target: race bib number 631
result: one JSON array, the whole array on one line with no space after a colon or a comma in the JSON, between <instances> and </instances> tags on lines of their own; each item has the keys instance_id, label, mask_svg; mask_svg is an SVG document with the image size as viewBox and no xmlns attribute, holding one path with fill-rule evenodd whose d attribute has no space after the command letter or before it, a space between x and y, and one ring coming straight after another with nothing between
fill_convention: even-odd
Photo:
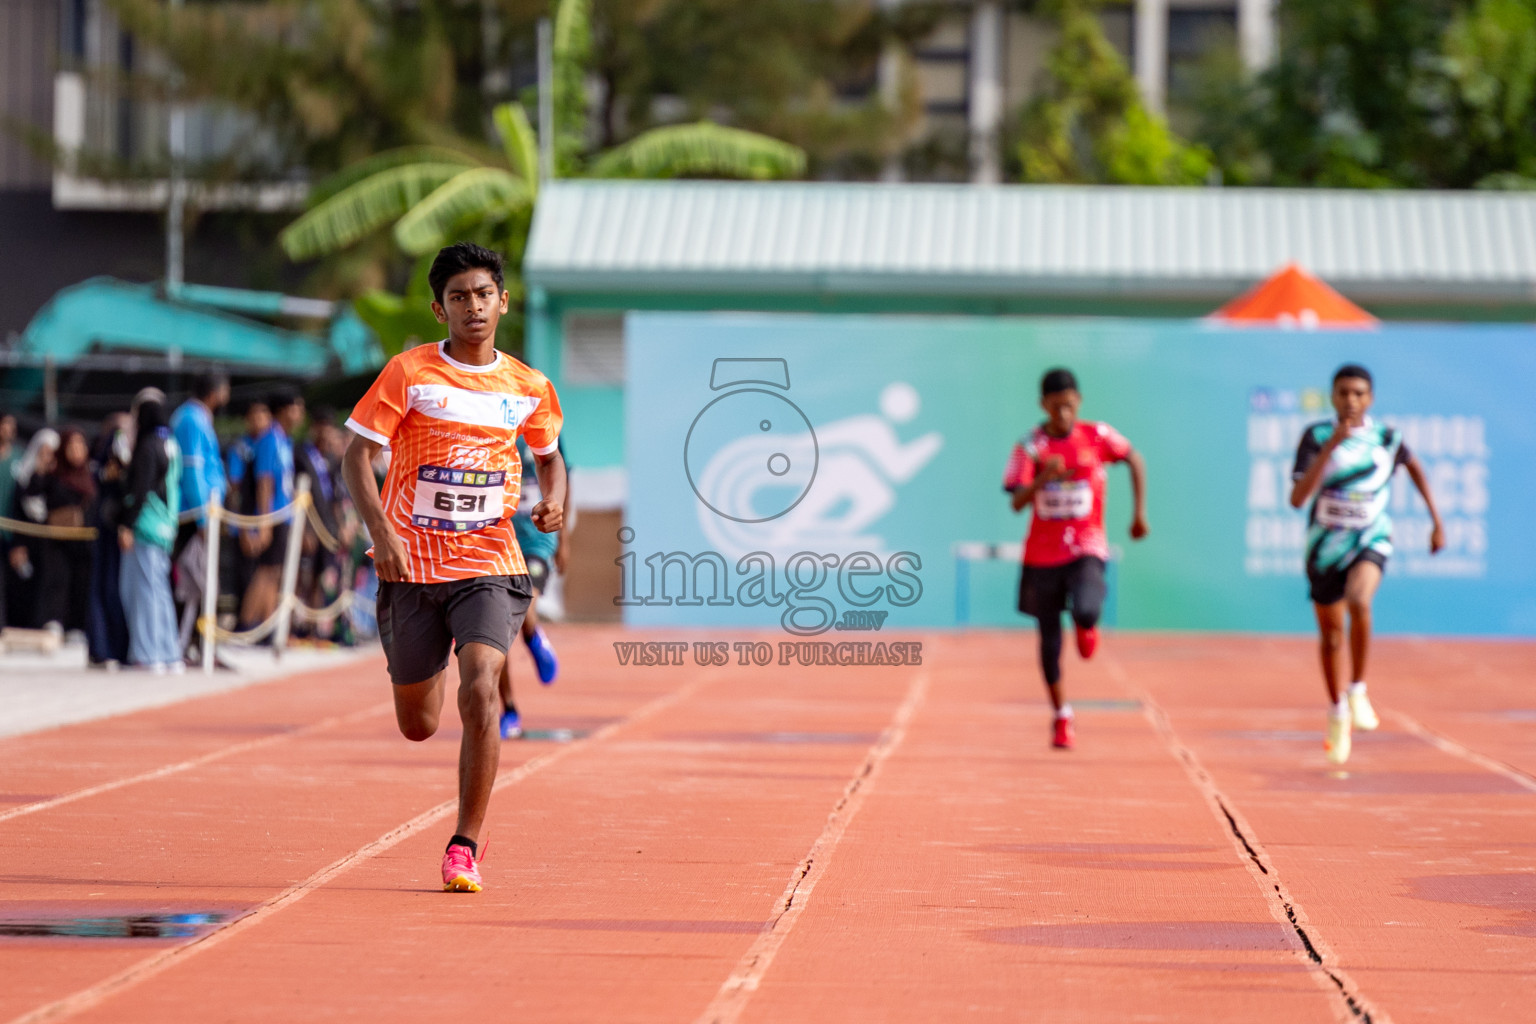
<instances>
[{"instance_id":1,"label":"race bib number 631","mask_svg":"<svg viewBox=\"0 0 1536 1024\"><path fill-rule=\"evenodd\" d=\"M432 466L419 467L412 512L412 524L422 528L459 532L479 530L500 521L504 513L505 471L489 472L458 470Z\"/></svg>"}]
</instances>

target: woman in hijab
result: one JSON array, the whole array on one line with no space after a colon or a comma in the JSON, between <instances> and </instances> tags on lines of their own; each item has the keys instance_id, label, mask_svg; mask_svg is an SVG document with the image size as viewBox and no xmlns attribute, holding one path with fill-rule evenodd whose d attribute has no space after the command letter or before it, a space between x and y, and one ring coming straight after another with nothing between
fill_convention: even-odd
<instances>
[{"instance_id":1,"label":"woman in hijab","mask_svg":"<svg viewBox=\"0 0 1536 1024\"><path fill-rule=\"evenodd\" d=\"M137 413L136 435L118 531L119 545L123 553L120 574L120 590L129 630L129 661L157 672L178 672L184 670L179 643L175 611L170 582L170 556L178 530L181 454L168 426L163 394L147 390L134 400Z\"/></svg>"},{"instance_id":2,"label":"woman in hijab","mask_svg":"<svg viewBox=\"0 0 1536 1024\"><path fill-rule=\"evenodd\" d=\"M90 512L89 524L99 531L93 546L92 572L86 631L87 635L89 664L94 667L113 668L128 661L128 629L120 593L121 552L116 528L121 517L128 466L131 460L133 425L129 414L120 412L108 416L92 449L91 458L98 484L97 499Z\"/></svg>"},{"instance_id":3,"label":"woman in hijab","mask_svg":"<svg viewBox=\"0 0 1536 1024\"><path fill-rule=\"evenodd\" d=\"M54 468L60 443L59 433L45 427L34 434L20 460L14 464L12 471L16 486L12 514L17 518L41 525L47 523L48 513L46 483ZM9 624L27 627L41 626L44 620L37 614L37 599L43 587L39 569L45 564L44 551L46 543L42 538L18 535L8 555L16 589L9 595L8 606L10 614Z\"/></svg>"},{"instance_id":4,"label":"woman in hijab","mask_svg":"<svg viewBox=\"0 0 1536 1024\"><path fill-rule=\"evenodd\" d=\"M71 631L82 630L86 627L91 577L91 542L48 538L40 545L41 563L39 577L42 582L38 596L40 619L51 628ZM63 431L53 470L43 478L42 491L46 506L46 522L48 526L78 528L86 525L86 513L96 494L96 485L89 462L89 449L83 432L71 429Z\"/></svg>"}]
</instances>

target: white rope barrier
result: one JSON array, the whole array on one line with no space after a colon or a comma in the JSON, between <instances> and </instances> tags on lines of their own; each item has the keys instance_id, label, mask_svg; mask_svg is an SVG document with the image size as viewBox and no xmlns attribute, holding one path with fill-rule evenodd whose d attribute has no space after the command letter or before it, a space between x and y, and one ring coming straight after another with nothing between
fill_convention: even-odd
<instances>
[{"instance_id":1,"label":"white rope barrier","mask_svg":"<svg viewBox=\"0 0 1536 1024\"><path fill-rule=\"evenodd\" d=\"M59 540L90 541L96 538L98 531L95 527L80 527L50 526L29 521L0 517L0 531L4 531L27 536Z\"/></svg>"},{"instance_id":2,"label":"white rope barrier","mask_svg":"<svg viewBox=\"0 0 1536 1024\"><path fill-rule=\"evenodd\" d=\"M202 638L202 669L211 674L216 667L216 643L251 644L273 635L274 654L279 657L286 648L293 619L314 623L332 623L355 604L366 600L345 589L331 604L319 609L310 608L297 598L296 589L306 523L322 546L334 553L343 550L343 543L324 525L310 493L311 479L306 475L299 477L291 504L268 513L249 515L230 511L211 498L206 507L181 511L177 521L184 523L206 520L207 549L204 572L202 609L196 627ZM230 631L217 626L220 539L225 525L245 532L283 524L291 523L283 562L278 607L260 623L246 630ZM0 531L46 539L87 542L95 540L101 531L94 527L52 526L0 516Z\"/></svg>"},{"instance_id":3,"label":"white rope barrier","mask_svg":"<svg viewBox=\"0 0 1536 1024\"><path fill-rule=\"evenodd\" d=\"M0 531L48 539L75 541L90 541L96 539L100 531L95 527L54 526L0 516ZM221 510L221 516L224 520L242 528L252 529L287 521L295 514L289 506L270 513L251 516ZM187 509L178 514L178 524L184 524L197 521L207 513L207 509ZM327 531L324 537L330 537L332 544L338 543ZM337 548L328 544L329 549L333 551ZM312 517L316 516L312 509L310 513Z\"/></svg>"}]
</instances>

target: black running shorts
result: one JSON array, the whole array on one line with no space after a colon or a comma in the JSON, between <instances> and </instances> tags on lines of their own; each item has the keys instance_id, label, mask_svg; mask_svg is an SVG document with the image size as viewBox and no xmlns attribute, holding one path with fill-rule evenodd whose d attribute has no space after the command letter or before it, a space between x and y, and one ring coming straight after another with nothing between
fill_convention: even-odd
<instances>
[{"instance_id":1,"label":"black running shorts","mask_svg":"<svg viewBox=\"0 0 1536 1024\"><path fill-rule=\"evenodd\" d=\"M1024 565L1021 573L1017 608L1023 613L1039 619L1057 617L1070 606L1073 611L1096 619L1100 613L1107 593L1105 561L1096 557L1084 556L1066 564L1046 567Z\"/></svg>"},{"instance_id":2,"label":"black running shorts","mask_svg":"<svg viewBox=\"0 0 1536 1024\"><path fill-rule=\"evenodd\" d=\"M1308 567L1309 596L1316 605L1332 605L1344 599L1348 574L1354 567L1362 562L1369 562L1379 566L1384 574L1388 557L1374 550L1367 549L1343 567L1336 566L1321 571Z\"/></svg>"},{"instance_id":3,"label":"black running shorts","mask_svg":"<svg viewBox=\"0 0 1536 1024\"><path fill-rule=\"evenodd\" d=\"M447 667L450 653L458 653L466 643L485 643L505 653L518 632L533 594L527 574L512 576L486 576L439 583L379 582L377 622L392 681L397 685L408 685L428 680Z\"/></svg>"},{"instance_id":4,"label":"black running shorts","mask_svg":"<svg viewBox=\"0 0 1536 1024\"><path fill-rule=\"evenodd\" d=\"M550 569L548 563L541 557L525 553L525 559L531 584L534 592L539 595L543 594L547 585Z\"/></svg>"}]
</instances>

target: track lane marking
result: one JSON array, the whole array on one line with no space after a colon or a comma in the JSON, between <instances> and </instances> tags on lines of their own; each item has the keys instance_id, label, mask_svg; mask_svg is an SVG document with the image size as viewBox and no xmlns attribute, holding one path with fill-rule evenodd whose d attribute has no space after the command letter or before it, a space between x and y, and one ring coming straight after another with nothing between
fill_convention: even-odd
<instances>
[{"instance_id":1,"label":"track lane marking","mask_svg":"<svg viewBox=\"0 0 1536 1024\"><path fill-rule=\"evenodd\" d=\"M246 752L320 732L339 725L349 724L391 709L393 701L380 703L350 714L333 716L302 726L296 726L276 734L231 745L191 759L163 766L130 776L84 788L44 800L0 811L0 822L47 810L129 786L166 777Z\"/></svg>"},{"instance_id":2,"label":"track lane marking","mask_svg":"<svg viewBox=\"0 0 1536 1024\"><path fill-rule=\"evenodd\" d=\"M1387 709L1385 715L1402 726L1409 732L1445 753L1505 777L1525 789L1536 792L1536 778L1514 766L1480 753L1450 738L1427 727L1405 712Z\"/></svg>"},{"instance_id":3,"label":"track lane marking","mask_svg":"<svg viewBox=\"0 0 1536 1024\"><path fill-rule=\"evenodd\" d=\"M1109 675L1139 698L1148 722L1206 802L1216 820L1226 827L1234 848L1265 899L1268 909L1277 922L1294 930L1304 949L1298 951L1325 992L1340 997L1330 1002L1338 1021L1368 1024L1393 1024L1389 1015L1362 995L1359 986L1339 964L1337 955L1311 925L1303 908L1289 891L1253 829L1230 798L1221 791L1194 751L1179 739L1166 712L1147 689L1134 683L1126 669L1110 656L1103 659Z\"/></svg>"},{"instance_id":4,"label":"track lane marking","mask_svg":"<svg viewBox=\"0 0 1536 1024\"><path fill-rule=\"evenodd\" d=\"M818 880L825 875L835 850L875 782L880 767L903 742L909 722L926 696L929 678L927 672L920 672L913 680L889 725L867 754L828 815L827 823L791 876L786 888L776 905L779 911L754 941L697 1020L697 1024L733 1024L739 1019L779 951L807 906Z\"/></svg>"},{"instance_id":5,"label":"track lane marking","mask_svg":"<svg viewBox=\"0 0 1536 1024\"><path fill-rule=\"evenodd\" d=\"M106 1000L240 934L265 921L356 866L373 859L457 811L458 796L433 807L339 859L231 921L187 943L151 956L85 989L13 1018L10 1024L37 1024L65 1019L98 1006ZM601 727L580 740L525 761L507 773L499 775L492 787L493 793L522 781L535 773L608 738L620 730L651 717L693 695L713 677L703 675L673 691L652 699L624 718Z\"/></svg>"}]
</instances>

